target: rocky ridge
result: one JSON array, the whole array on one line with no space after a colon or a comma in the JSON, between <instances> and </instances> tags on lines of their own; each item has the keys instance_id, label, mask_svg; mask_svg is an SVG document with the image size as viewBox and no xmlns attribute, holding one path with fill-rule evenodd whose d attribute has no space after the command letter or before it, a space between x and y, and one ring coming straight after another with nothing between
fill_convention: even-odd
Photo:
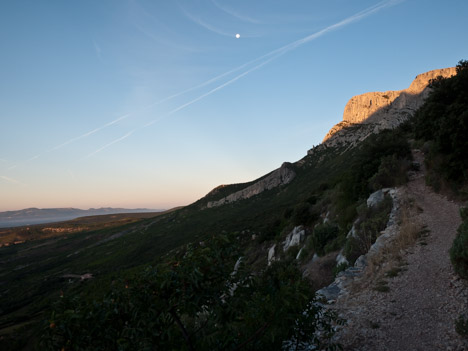
<instances>
[{"instance_id":1,"label":"rocky ridge","mask_svg":"<svg viewBox=\"0 0 468 351\"><path fill-rule=\"evenodd\" d=\"M371 134L376 133L385 129L392 129L404 122L423 104L430 92L429 84L431 80L440 76L445 77L449 77L456 74L456 67L440 69L433 70L417 75L411 84L409 88L398 91L374 92L367 93L355 96L350 99L345 107L343 115L343 120L331 128L319 146L309 151L309 154L313 154L317 149L340 146L353 146L365 139Z\"/></svg>"},{"instance_id":2,"label":"rocky ridge","mask_svg":"<svg viewBox=\"0 0 468 351\"><path fill-rule=\"evenodd\" d=\"M322 151L329 148L343 147L347 149L353 147L371 135L386 129L391 129L395 128L412 116L417 109L423 104L430 92L430 81L440 76L449 77L456 74L456 67L438 69L417 75L408 89L398 91L372 92L355 96L350 99L344 109L343 120L331 128L321 144L308 151L308 155L313 155L318 151ZM290 183L296 175L291 164L285 162L281 167L255 182L218 200L208 201L206 208L216 207L249 198L276 187ZM212 190L209 194L213 195L225 186L220 186ZM304 159L295 163L299 167L304 164Z\"/></svg>"},{"instance_id":3,"label":"rocky ridge","mask_svg":"<svg viewBox=\"0 0 468 351\"><path fill-rule=\"evenodd\" d=\"M247 199L253 196L257 195L266 190L272 189L281 185L284 185L289 183L294 179L296 175L290 163L285 162L281 167L270 173L270 174L251 185L243 189L233 193L216 201L211 201L207 203L207 208L217 207L218 206L235 202L240 200Z\"/></svg>"}]
</instances>

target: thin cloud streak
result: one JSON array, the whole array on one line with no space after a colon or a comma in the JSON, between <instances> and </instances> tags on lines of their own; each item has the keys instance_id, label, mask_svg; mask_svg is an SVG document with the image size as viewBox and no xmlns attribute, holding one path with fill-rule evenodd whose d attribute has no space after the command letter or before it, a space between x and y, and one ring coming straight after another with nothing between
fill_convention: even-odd
<instances>
[{"instance_id":1,"label":"thin cloud streak","mask_svg":"<svg viewBox=\"0 0 468 351\"><path fill-rule=\"evenodd\" d=\"M219 9L224 12L232 16L245 22L248 22L254 24L261 24L264 23L260 21L244 15L240 14L237 12L227 8L219 4L216 0L212 0L211 2Z\"/></svg>"},{"instance_id":2,"label":"thin cloud streak","mask_svg":"<svg viewBox=\"0 0 468 351\"><path fill-rule=\"evenodd\" d=\"M161 37L154 34L140 25L136 23L133 23L134 27L143 34L150 38L158 43L174 49L179 50L191 52L198 52L201 50L192 47L179 45L174 42L175 41L170 41L162 39Z\"/></svg>"},{"instance_id":3,"label":"thin cloud streak","mask_svg":"<svg viewBox=\"0 0 468 351\"><path fill-rule=\"evenodd\" d=\"M369 16L387 7L393 6L406 0L390 0L388 1L382 1L341 21L327 27L317 32L279 48L246 63L232 70L222 74L199 85L171 96L146 107L147 108L181 95L187 92L209 84L225 76L235 72L252 64L261 60L266 59L262 62L222 84L192 100L179 106L168 113L146 124L142 128L148 127L163 119L168 117L185 108L205 98L218 91L235 82L241 78L259 69L282 55L324 35L332 31L340 28ZM86 159L110 146L127 138L141 128L136 128L122 137L117 139L95 151L84 158Z\"/></svg>"},{"instance_id":4,"label":"thin cloud streak","mask_svg":"<svg viewBox=\"0 0 468 351\"><path fill-rule=\"evenodd\" d=\"M283 55L286 53L303 45L322 36L327 33L363 19L387 7L393 6L406 0L391 0L389 1L382 1L339 22L329 26L317 32L303 38L295 41L280 48L274 50L262 56L262 59L271 55L276 55L275 58Z\"/></svg>"},{"instance_id":5,"label":"thin cloud streak","mask_svg":"<svg viewBox=\"0 0 468 351\"><path fill-rule=\"evenodd\" d=\"M88 132L77 137L70 139L67 141L61 144L56 146L48 151L49 152L55 151L65 146L90 136L100 131L117 123L129 117L131 114L129 113L118 118L102 126Z\"/></svg>"},{"instance_id":6,"label":"thin cloud streak","mask_svg":"<svg viewBox=\"0 0 468 351\"><path fill-rule=\"evenodd\" d=\"M269 58L257 65L240 74L228 81L220 85L192 100L170 111L166 116L171 115L214 93L231 84L250 73L262 67L280 56L326 34L331 31L338 29L349 24L360 20L386 7L392 6L404 1L406 0L391 0L389 1L383 1L364 10L339 22L329 26L317 32L272 51L219 76L212 79L211 82L229 74L239 70L253 63L269 57ZM156 120L149 123L148 125L154 124ZM206 86L209 81L201 84ZM191 90L195 89L195 87L187 90Z\"/></svg>"},{"instance_id":7,"label":"thin cloud streak","mask_svg":"<svg viewBox=\"0 0 468 351\"><path fill-rule=\"evenodd\" d=\"M205 22L199 18L194 16L187 11L177 2L177 4L179 8L187 18L188 18L193 22L202 27L214 33L224 36L230 37L234 37L236 33L228 33Z\"/></svg>"},{"instance_id":8,"label":"thin cloud streak","mask_svg":"<svg viewBox=\"0 0 468 351\"><path fill-rule=\"evenodd\" d=\"M76 181L76 177L72 170L71 169L67 169L67 171L73 181Z\"/></svg>"},{"instance_id":9,"label":"thin cloud streak","mask_svg":"<svg viewBox=\"0 0 468 351\"><path fill-rule=\"evenodd\" d=\"M228 81L211 90L204 94L174 109L168 113L168 116L173 114L183 109L204 98L214 93L215 92L220 90L231 84L250 73L262 67L278 57L280 55L276 55L246 71L242 73Z\"/></svg>"},{"instance_id":10,"label":"thin cloud streak","mask_svg":"<svg viewBox=\"0 0 468 351\"><path fill-rule=\"evenodd\" d=\"M94 50L95 48L96 55L99 61L103 62L102 55L102 51L100 47L95 40L91 41L93 42Z\"/></svg>"},{"instance_id":11,"label":"thin cloud streak","mask_svg":"<svg viewBox=\"0 0 468 351\"><path fill-rule=\"evenodd\" d=\"M114 140L91 153L84 157L83 160L91 157L109 147L116 143L117 143L127 138L133 134L138 129L134 129L123 136L119 138Z\"/></svg>"},{"instance_id":12,"label":"thin cloud streak","mask_svg":"<svg viewBox=\"0 0 468 351\"><path fill-rule=\"evenodd\" d=\"M168 113L156 119L151 121L142 127L144 128L148 127L165 118L177 112L210 95L233 83L248 74L260 68L268 63L277 57L279 55L271 57L267 60L240 74L226 82L216 87L194 99L188 102L183 104L172 110ZM258 62L258 59L254 60ZM222 74L225 75L227 74Z\"/></svg>"},{"instance_id":13,"label":"thin cloud streak","mask_svg":"<svg viewBox=\"0 0 468 351\"><path fill-rule=\"evenodd\" d=\"M146 109L163 103L172 99L180 96L197 89L201 88L217 81L224 77L234 73L243 69L256 62L261 60L270 55L269 53L265 55L261 56L239 66L235 68L221 74L204 82L192 87L162 99L158 101L147 106Z\"/></svg>"},{"instance_id":14,"label":"thin cloud streak","mask_svg":"<svg viewBox=\"0 0 468 351\"><path fill-rule=\"evenodd\" d=\"M0 175L0 179L2 179L7 182L12 184L21 185L27 185L17 180L10 177L4 176L5 175Z\"/></svg>"},{"instance_id":15,"label":"thin cloud streak","mask_svg":"<svg viewBox=\"0 0 468 351\"><path fill-rule=\"evenodd\" d=\"M39 158L40 156L40 154L37 155L30 158L23 162L29 162Z\"/></svg>"},{"instance_id":16,"label":"thin cloud streak","mask_svg":"<svg viewBox=\"0 0 468 351\"><path fill-rule=\"evenodd\" d=\"M126 114L102 126L97 128L77 137L70 139L67 141L54 147L53 148L42 153L34 156L28 159L15 164L7 168L10 170L17 168L20 164L29 162L39 158L46 153L49 153L60 149L65 146L73 143L79 140L83 139L104 129L119 122L120 121L129 117L132 114Z\"/></svg>"}]
</instances>

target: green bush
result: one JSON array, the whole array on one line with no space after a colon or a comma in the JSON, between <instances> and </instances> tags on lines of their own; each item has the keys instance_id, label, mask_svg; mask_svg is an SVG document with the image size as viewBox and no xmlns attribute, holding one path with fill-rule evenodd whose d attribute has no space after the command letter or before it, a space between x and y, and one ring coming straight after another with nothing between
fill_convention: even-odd
<instances>
[{"instance_id":1,"label":"green bush","mask_svg":"<svg viewBox=\"0 0 468 351\"><path fill-rule=\"evenodd\" d=\"M458 334L466 338L467 336L468 338L468 318L467 318L463 315L459 315L459 316L455 322L455 329Z\"/></svg>"},{"instance_id":2,"label":"green bush","mask_svg":"<svg viewBox=\"0 0 468 351\"><path fill-rule=\"evenodd\" d=\"M415 114L413 127L416 138L431 142L430 154L426 157L429 173L434 173L428 179L440 187L440 178L449 184L455 192L464 183L468 182L468 138L468 61L460 61L457 67L457 76L445 79L440 77L432 82L432 90L426 102Z\"/></svg>"},{"instance_id":3,"label":"green bush","mask_svg":"<svg viewBox=\"0 0 468 351\"><path fill-rule=\"evenodd\" d=\"M335 225L327 223L325 223L316 226L313 231L312 236L312 245L315 251L318 255L322 255L326 253L325 247L329 243L338 237L339 232L339 228Z\"/></svg>"},{"instance_id":4,"label":"green bush","mask_svg":"<svg viewBox=\"0 0 468 351\"><path fill-rule=\"evenodd\" d=\"M403 159L398 157L394 154L388 156L382 157L380 165L377 172L370 178L369 183L371 187L374 191L384 188L392 187L401 185L407 183L407 173L410 167L410 163L408 159Z\"/></svg>"},{"instance_id":5,"label":"green bush","mask_svg":"<svg viewBox=\"0 0 468 351\"><path fill-rule=\"evenodd\" d=\"M365 204L358 207L359 217L355 224L356 232L356 236L347 239L344 249L344 254L350 263L354 263L357 258L362 255L367 253L374 242L375 242L381 231L385 229L393 203L390 196L386 196L382 202L375 206L369 207Z\"/></svg>"},{"instance_id":6,"label":"green bush","mask_svg":"<svg viewBox=\"0 0 468 351\"><path fill-rule=\"evenodd\" d=\"M211 239L209 245L197 247L189 246L156 267L150 267L130 278L116 281L109 287L110 291L101 300L89 301L83 296L64 296L58 302L49 320L45 321L41 350L226 350L248 349L252 350L281 349L283 342L289 340L315 345L320 349L333 347L331 340L333 333L332 322L336 320L336 316L315 303L309 283L303 279L301 273L293 262L276 262L261 273L252 274L243 263L234 274L232 270L239 253L232 241L225 236Z\"/></svg>"},{"instance_id":7,"label":"green bush","mask_svg":"<svg viewBox=\"0 0 468 351\"><path fill-rule=\"evenodd\" d=\"M339 273L346 270L349 266L349 264L344 262L343 262L333 268L333 274L335 278L338 274Z\"/></svg>"},{"instance_id":8,"label":"green bush","mask_svg":"<svg viewBox=\"0 0 468 351\"><path fill-rule=\"evenodd\" d=\"M452 246L450 250L450 256L452 264L456 272L464 279L468 279L468 209L463 207L460 211L463 221L459 227L457 231L457 235L453 242Z\"/></svg>"},{"instance_id":9,"label":"green bush","mask_svg":"<svg viewBox=\"0 0 468 351\"><path fill-rule=\"evenodd\" d=\"M308 202L302 202L295 206L292 212L291 217L291 221L294 226L303 225L310 225L320 217L314 210L313 206Z\"/></svg>"},{"instance_id":10,"label":"green bush","mask_svg":"<svg viewBox=\"0 0 468 351\"><path fill-rule=\"evenodd\" d=\"M340 214L339 223L341 227L345 227L356 218L356 203L368 197L372 187L389 186L397 185L405 182L406 174L406 166L411 158L411 149L406 136L400 129L395 130L385 130L378 134L371 135L358 147L353 151L355 154L351 166L336 181L336 193L334 201L336 212Z\"/></svg>"}]
</instances>

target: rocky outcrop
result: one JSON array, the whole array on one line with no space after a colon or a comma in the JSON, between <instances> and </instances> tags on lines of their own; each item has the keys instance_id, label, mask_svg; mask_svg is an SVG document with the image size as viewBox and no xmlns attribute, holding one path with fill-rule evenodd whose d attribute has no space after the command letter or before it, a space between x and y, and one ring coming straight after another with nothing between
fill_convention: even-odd
<instances>
[{"instance_id":1,"label":"rocky outcrop","mask_svg":"<svg viewBox=\"0 0 468 351\"><path fill-rule=\"evenodd\" d=\"M352 146L365 139L371 134L376 133L385 129L393 129L413 115L416 110L423 104L430 91L429 84L431 80L440 76L445 77L449 77L456 74L456 67L433 70L419 75L414 79L409 88L398 91L377 92L367 93L352 97L348 102L344 110L343 117L343 121L332 127L323 140L321 147ZM308 153L311 154L313 150Z\"/></svg>"},{"instance_id":2,"label":"rocky outcrop","mask_svg":"<svg viewBox=\"0 0 468 351\"><path fill-rule=\"evenodd\" d=\"M215 201L211 201L207 203L207 208L209 208L231 203L241 200L246 199L259 194L264 191L272 189L276 187L290 183L294 179L296 175L292 167L291 163L285 162L280 168L270 173L270 174L251 185L243 189L233 193L219 200Z\"/></svg>"},{"instance_id":3,"label":"rocky outcrop","mask_svg":"<svg viewBox=\"0 0 468 351\"><path fill-rule=\"evenodd\" d=\"M290 247L294 246L298 246L302 241L305 235L305 229L301 226L296 226L287 236L284 242L283 251L286 252Z\"/></svg>"},{"instance_id":4,"label":"rocky outcrop","mask_svg":"<svg viewBox=\"0 0 468 351\"><path fill-rule=\"evenodd\" d=\"M267 257L268 266L270 266L272 262L276 260L275 257L275 252L276 244L275 244L271 246L268 251L268 259Z\"/></svg>"},{"instance_id":5,"label":"rocky outcrop","mask_svg":"<svg viewBox=\"0 0 468 351\"><path fill-rule=\"evenodd\" d=\"M370 195L367 200L367 207L373 207L377 205L383 201L386 193L388 193L388 190L390 189L381 189L371 194Z\"/></svg>"},{"instance_id":6,"label":"rocky outcrop","mask_svg":"<svg viewBox=\"0 0 468 351\"><path fill-rule=\"evenodd\" d=\"M339 273L332 284L317 291L317 294L321 295L329 302L334 302L338 297L348 293L347 288L353 281L357 277L361 276L369 261L378 256L391 241L394 240L399 231L399 227L397 218L400 207L400 195L396 189L391 188L387 188L379 191L392 197L393 204L385 230L382 231L365 255L361 255L356 261L353 266ZM375 206L377 200L375 197L376 192L369 197L367 203L368 206ZM346 263L347 259L340 253L336 258L337 264ZM353 227L346 237L355 236L355 227Z\"/></svg>"}]
</instances>

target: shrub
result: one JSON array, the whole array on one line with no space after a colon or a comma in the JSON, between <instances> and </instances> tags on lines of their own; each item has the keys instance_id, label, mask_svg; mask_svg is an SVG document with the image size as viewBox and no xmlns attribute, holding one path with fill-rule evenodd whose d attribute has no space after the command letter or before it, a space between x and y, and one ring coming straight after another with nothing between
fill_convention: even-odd
<instances>
[{"instance_id":1,"label":"shrub","mask_svg":"<svg viewBox=\"0 0 468 351\"><path fill-rule=\"evenodd\" d=\"M369 183L371 188L375 191L384 188L398 186L407 183L407 173L410 167L410 162L406 159L399 158L394 154L392 155L386 156L381 159L381 162L377 172L370 178Z\"/></svg>"},{"instance_id":2,"label":"shrub","mask_svg":"<svg viewBox=\"0 0 468 351\"><path fill-rule=\"evenodd\" d=\"M467 318L463 315L459 315L459 316L455 322L455 329L458 334L466 338L467 336L468 338L468 318Z\"/></svg>"},{"instance_id":3,"label":"shrub","mask_svg":"<svg viewBox=\"0 0 468 351\"><path fill-rule=\"evenodd\" d=\"M376 187L380 183L392 185L396 183L403 182L400 178L405 178L403 165L411 158L411 149L406 137L400 130L387 130L377 134L369 136L354 152L356 153L353 163L337 182L337 193L335 201L336 208L340 215L344 214L349 221L355 218L355 203L367 197L370 192L369 182L373 182ZM345 227L343 221L340 221L340 226ZM399 178L394 178L396 173ZM394 173L395 168L399 171Z\"/></svg>"},{"instance_id":4,"label":"shrub","mask_svg":"<svg viewBox=\"0 0 468 351\"><path fill-rule=\"evenodd\" d=\"M456 272L464 279L468 279L468 215L467 217L468 211L466 207L460 210L463 221L459 227L457 231L457 235L453 242L452 246L450 250L450 256L452 264Z\"/></svg>"},{"instance_id":5,"label":"shrub","mask_svg":"<svg viewBox=\"0 0 468 351\"><path fill-rule=\"evenodd\" d=\"M325 247L329 243L338 237L339 232L339 228L335 225L329 224L330 223L325 223L316 226L313 231L312 236L312 245L318 255L322 255L326 253Z\"/></svg>"},{"instance_id":6,"label":"shrub","mask_svg":"<svg viewBox=\"0 0 468 351\"><path fill-rule=\"evenodd\" d=\"M313 208L309 202L302 202L295 206L291 215L291 220L294 226L303 225L308 225L312 223L318 219L319 215L315 212Z\"/></svg>"},{"instance_id":7,"label":"shrub","mask_svg":"<svg viewBox=\"0 0 468 351\"><path fill-rule=\"evenodd\" d=\"M355 224L356 232L356 236L350 237L345 244L344 253L348 260L352 263L360 256L367 253L379 235L382 230L384 230L388 221L389 215L392 208L392 197L386 196L382 202L377 205L372 207L368 207L364 204L358 208L359 217Z\"/></svg>"},{"instance_id":8,"label":"shrub","mask_svg":"<svg viewBox=\"0 0 468 351\"><path fill-rule=\"evenodd\" d=\"M345 262L339 264L333 268L333 274L335 278L341 271L345 271L349 266L349 264Z\"/></svg>"},{"instance_id":9,"label":"shrub","mask_svg":"<svg viewBox=\"0 0 468 351\"><path fill-rule=\"evenodd\" d=\"M333 313L323 310L321 306L315 303L310 286L302 277L301 273L293 262L275 262L261 273L252 274L243 263L234 274L232 270L239 253L232 241L221 235L211 240L206 246L198 247L189 246L156 267L150 267L130 278L115 281L104 298L96 301L89 301L83 296L65 296L59 300L49 320L45 321L41 350L174 350L281 349L284 339L307 343L321 349L334 346L331 340L333 333L332 322L337 319Z\"/></svg>"},{"instance_id":10,"label":"shrub","mask_svg":"<svg viewBox=\"0 0 468 351\"><path fill-rule=\"evenodd\" d=\"M468 182L468 155L466 151L468 147L468 95L468 76L467 61L460 61L457 67L457 75L448 79L438 78L432 82L432 91L425 103L416 113L414 119L414 133L417 138L427 141L432 141L430 153L427 158L430 172L438 174L455 190L464 183ZM436 176L432 176L432 180L436 183L440 183Z\"/></svg>"}]
</instances>

